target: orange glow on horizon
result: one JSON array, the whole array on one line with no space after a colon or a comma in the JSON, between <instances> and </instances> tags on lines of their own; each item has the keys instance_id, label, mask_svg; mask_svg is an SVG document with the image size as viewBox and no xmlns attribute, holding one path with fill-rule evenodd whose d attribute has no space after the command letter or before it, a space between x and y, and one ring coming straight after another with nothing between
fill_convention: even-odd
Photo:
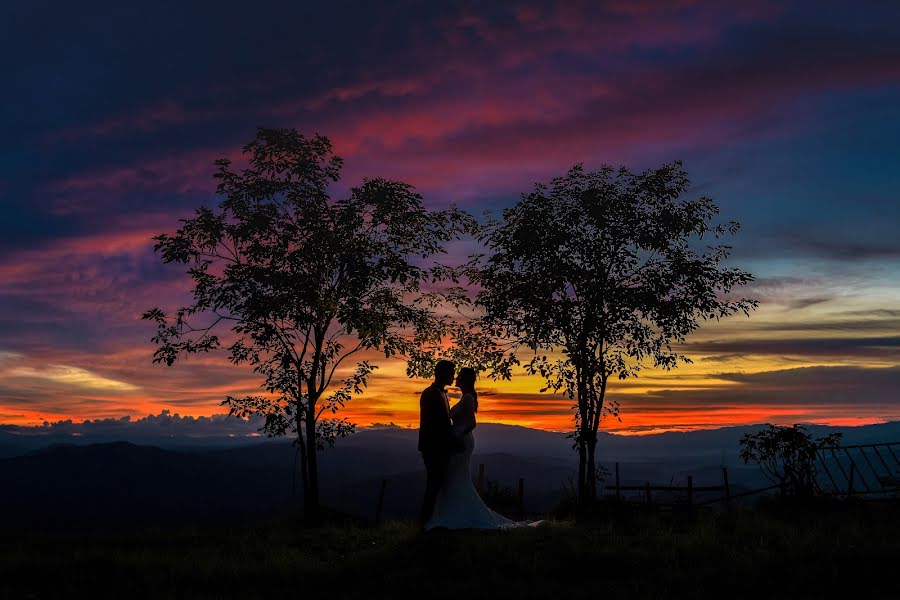
<instances>
[{"instance_id":1,"label":"orange glow on horizon","mask_svg":"<svg viewBox=\"0 0 900 600\"><path fill-rule=\"evenodd\" d=\"M620 401L620 420L610 416L602 422L600 430L629 436L664 431L684 431L771 422L781 424L800 422L845 426L878 423L900 419L900 409L887 382L872 395L869 380L897 368L895 355L881 351L855 355L790 354L782 352L779 346L750 353L721 353L715 345L724 340L756 343L782 339L778 328L785 316L774 310L761 309L753 319L735 319L705 325L690 339L702 349L688 352L694 362L669 371L644 368L637 378L612 381L608 398ZM250 367L231 365L223 354L188 355L171 367L152 363L153 345L127 345L96 360L73 353L27 355L0 349L0 380L11 393L0 401L0 424L34 425L63 420L78 421L125 417L140 418L167 410L182 416L206 417L227 412L221 403L225 396L261 395L260 380ZM554 431L570 431L573 426L572 402L555 394L538 392L545 384L539 377L526 375L520 368L509 381L480 380L480 421L509 424ZM407 378L402 360L386 361L374 354L366 357L378 365L362 395L354 397L340 413L361 427L391 422L404 427L418 427L418 395L429 381ZM791 314L792 340L816 340L816 323L828 322L828 314L819 314L814 306L799 315ZM836 384L811 377L795 381L785 374L835 367L861 370ZM893 333L887 321L882 336ZM810 332L797 331L805 323L809 323ZM877 338L874 327L865 334Z\"/></svg>"}]
</instances>

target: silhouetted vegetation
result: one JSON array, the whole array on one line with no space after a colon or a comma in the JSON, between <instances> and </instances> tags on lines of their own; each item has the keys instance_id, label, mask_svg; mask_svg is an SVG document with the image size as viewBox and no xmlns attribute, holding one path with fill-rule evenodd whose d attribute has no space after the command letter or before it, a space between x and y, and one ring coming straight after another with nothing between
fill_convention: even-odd
<instances>
[{"instance_id":1,"label":"silhouetted vegetation","mask_svg":"<svg viewBox=\"0 0 900 600\"><path fill-rule=\"evenodd\" d=\"M338 180L342 162L323 135L308 139L294 130L260 128L255 139L244 147L248 165L235 171L227 158L217 161L219 207L202 207L174 233L154 236L163 261L186 264L194 285L194 303L178 309L171 320L158 306L142 315L157 324L155 361L171 364L184 353L208 352L221 346L214 328L224 320L238 339L228 347L231 363L249 363L263 378L264 395L223 399L234 416L263 415L268 436L292 435L298 447L307 517L315 516L319 498L317 452L355 430L353 424L336 414L354 394L360 394L375 366L364 359L348 371L343 361L360 351L373 350L407 359L407 373L422 376L440 353L496 377L509 378L523 348L535 353L525 371L544 377L547 390L562 391L575 408L573 444L579 455L578 502L593 501L597 487L596 442L601 418L618 414L618 404L605 401L610 380L637 376L645 360L667 370L691 359L672 349L703 321L755 309L756 300L729 297L732 288L753 280L749 272L721 266L731 248L723 243L696 248L706 238L737 233L738 223L711 224L719 209L709 198L683 199L689 180L678 162L638 174L606 166L593 173L578 167L525 195L499 219L482 225L455 207L435 212L424 209L421 197L407 183L367 178L344 199L332 200L327 187ZM423 268L422 261L445 251L446 242L470 231L491 251L489 257L478 255L461 268L437 264ZM466 306L478 309L478 315L458 319L437 313ZM422 291L422 284L451 280L455 287ZM465 275L478 290L474 300L459 280ZM196 326L196 315L206 315L210 322ZM456 343L448 350L442 343L449 335Z\"/></svg>"},{"instance_id":2,"label":"silhouetted vegetation","mask_svg":"<svg viewBox=\"0 0 900 600\"><path fill-rule=\"evenodd\" d=\"M817 454L820 449L838 446L842 437L842 433L833 433L821 438L813 439L803 426L798 424L788 427L769 424L767 429L754 434L745 434L740 441L740 456L744 463L756 462L769 480L779 486L782 495L807 498L821 492L817 479Z\"/></svg>"},{"instance_id":3,"label":"silhouetted vegetation","mask_svg":"<svg viewBox=\"0 0 900 600\"><path fill-rule=\"evenodd\" d=\"M386 357L402 356L415 361L440 334L442 325L419 289L422 283L442 279L441 267L421 267L423 260L443 252L445 243L463 230L467 216L453 208L437 212L426 210L418 193L409 184L377 178L366 179L345 198L332 200L327 187L338 180L343 160L333 154L329 140L320 135L308 139L294 130L260 128L255 139L243 148L249 164L237 172L225 158L217 161L219 208L202 207L174 233L155 236L163 261L187 264L193 283L194 304L178 309L173 320L157 307L142 316L157 323L155 361L172 365L182 354L212 351L221 345L213 329L224 321L238 339L228 347L228 359L235 364L249 363L263 378L266 395L224 398L231 414L243 417L256 413L265 417L264 431L270 436L292 435L298 445L307 517L315 517L319 499L317 451L353 431L355 425L336 415L346 402L361 392L375 366L366 360L345 364L345 360L364 350L380 350ZM200 314L208 318L205 325L194 324Z\"/></svg>"},{"instance_id":4,"label":"silhouetted vegetation","mask_svg":"<svg viewBox=\"0 0 900 600\"><path fill-rule=\"evenodd\" d=\"M483 312L473 325L482 335L505 341L511 354L529 349L534 357L525 365L526 371L546 379L545 391L563 392L567 402L573 402L575 426L572 438L579 457L577 484L579 502L588 503L596 494L596 449L598 428L604 415L618 415L618 404L605 402L611 381L636 376L645 360L666 370L691 360L672 348L704 320L721 318L740 312L747 314L758 305L756 300L730 297L731 290L754 279L747 271L723 266L731 247L721 243L702 246L711 236L714 240L738 232L738 223L711 224L719 209L710 198L683 199L689 181L679 162L639 173L607 166L589 173L579 165L547 185L541 184L478 231L490 254L474 258L467 275L480 288L474 303Z\"/></svg>"}]
</instances>

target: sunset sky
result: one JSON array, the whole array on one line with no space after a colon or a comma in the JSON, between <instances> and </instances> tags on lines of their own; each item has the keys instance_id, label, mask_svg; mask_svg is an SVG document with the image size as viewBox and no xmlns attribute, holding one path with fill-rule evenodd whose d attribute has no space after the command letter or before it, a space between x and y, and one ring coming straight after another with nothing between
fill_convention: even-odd
<instances>
[{"instance_id":1,"label":"sunset sky","mask_svg":"<svg viewBox=\"0 0 900 600\"><path fill-rule=\"evenodd\" d=\"M189 357L172 367L152 363L154 326L140 315L154 305L170 311L190 301L190 280L178 265L163 265L150 237L173 230L200 205L215 203L214 158L237 158L259 124L328 135L346 163L337 195L367 176L391 177L413 183L432 209L454 202L474 212L508 206L533 186L582 161L589 170L605 163L642 169L680 158L692 181L691 194L712 196L726 218L741 222L731 261L758 277L745 292L763 303L757 313L702 326L684 349L696 362L668 373L645 370L639 379L615 384L610 393L621 401L621 422L611 419L602 427L629 433L765 422L863 424L900 418L900 2L634 1L604 2L299 2L5 3L0 10L2 157L0 161L0 423L21 424L158 414L163 410L196 416L220 413L223 396L259 393L259 380L250 369L229 364L224 353ZM483 381L480 419L564 431L571 423L570 402L539 392L541 381L519 374L510 382ZM344 414L359 423L418 424L418 393L427 383L405 378L403 363L385 363Z\"/></svg>"}]
</instances>

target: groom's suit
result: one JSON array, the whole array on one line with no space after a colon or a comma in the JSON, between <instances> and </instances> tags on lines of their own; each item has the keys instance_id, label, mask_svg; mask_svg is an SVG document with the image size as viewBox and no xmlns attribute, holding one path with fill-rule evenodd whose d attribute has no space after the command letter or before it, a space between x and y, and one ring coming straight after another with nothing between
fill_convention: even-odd
<instances>
[{"instance_id":1,"label":"groom's suit","mask_svg":"<svg viewBox=\"0 0 900 600\"><path fill-rule=\"evenodd\" d=\"M442 386L433 383L421 393L420 400L420 421L418 449L422 454L425 465L427 477L426 488L420 518L423 525L428 521L433 511L436 499L445 475L449 457L458 445L452 434L449 400Z\"/></svg>"}]
</instances>

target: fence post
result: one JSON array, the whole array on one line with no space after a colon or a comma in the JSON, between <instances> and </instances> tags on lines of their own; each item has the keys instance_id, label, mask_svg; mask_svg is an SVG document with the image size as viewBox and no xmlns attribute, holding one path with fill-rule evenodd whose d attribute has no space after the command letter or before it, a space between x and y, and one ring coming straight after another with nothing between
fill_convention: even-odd
<instances>
[{"instance_id":1,"label":"fence post","mask_svg":"<svg viewBox=\"0 0 900 600\"><path fill-rule=\"evenodd\" d=\"M723 466L722 468L723 478L723 483L726 502L727 509L730 513L732 509L731 495L729 482L728 477L727 467Z\"/></svg>"},{"instance_id":2,"label":"fence post","mask_svg":"<svg viewBox=\"0 0 900 600\"><path fill-rule=\"evenodd\" d=\"M620 495L620 475L619 462L615 462L615 474L616 496L616 501L619 502L621 498Z\"/></svg>"},{"instance_id":3,"label":"fence post","mask_svg":"<svg viewBox=\"0 0 900 600\"><path fill-rule=\"evenodd\" d=\"M848 480L848 488L847 497L850 498L853 493L853 484L855 472L855 464L851 462Z\"/></svg>"},{"instance_id":4,"label":"fence post","mask_svg":"<svg viewBox=\"0 0 900 600\"><path fill-rule=\"evenodd\" d=\"M380 524L382 517L383 506L386 487L387 483L387 479L383 479L381 483L380 490L376 507L376 514L375 518L376 524Z\"/></svg>"},{"instance_id":5,"label":"fence post","mask_svg":"<svg viewBox=\"0 0 900 600\"><path fill-rule=\"evenodd\" d=\"M483 494L484 490L485 465L483 463L479 465L478 475L477 482L477 488L480 495Z\"/></svg>"},{"instance_id":6,"label":"fence post","mask_svg":"<svg viewBox=\"0 0 900 600\"><path fill-rule=\"evenodd\" d=\"M524 520L524 513L525 515L524 506L524 478L520 478L518 482L518 500L519 520Z\"/></svg>"},{"instance_id":7,"label":"fence post","mask_svg":"<svg viewBox=\"0 0 900 600\"><path fill-rule=\"evenodd\" d=\"M687 480L687 500L688 506L690 509L693 505L693 479L691 475L688 475Z\"/></svg>"},{"instance_id":8,"label":"fence post","mask_svg":"<svg viewBox=\"0 0 900 600\"><path fill-rule=\"evenodd\" d=\"M645 485L646 502L648 506L652 503L651 497L650 482L646 480Z\"/></svg>"}]
</instances>

